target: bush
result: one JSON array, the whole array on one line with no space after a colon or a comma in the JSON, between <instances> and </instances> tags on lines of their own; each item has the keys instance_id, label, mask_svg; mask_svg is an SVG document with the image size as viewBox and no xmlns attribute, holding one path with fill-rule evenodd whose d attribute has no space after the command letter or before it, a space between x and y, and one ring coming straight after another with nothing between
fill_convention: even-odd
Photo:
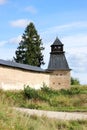
<instances>
[{"instance_id":1,"label":"bush","mask_svg":"<svg viewBox=\"0 0 87 130\"><path fill-rule=\"evenodd\" d=\"M30 86L26 86L25 88L24 86L24 94L28 99L37 98L38 96L37 90L34 89L29 87Z\"/></svg>"},{"instance_id":2,"label":"bush","mask_svg":"<svg viewBox=\"0 0 87 130\"><path fill-rule=\"evenodd\" d=\"M78 79L76 78L71 77L71 85L80 85L80 83Z\"/></svg>"},{"instance_id":3,"label":"bush","mask_svg":"<svg viewBox=\"0 0 87 130\"><path fill-rule=\"evenodd\" d=\"M45 92L47 92L45 93L50 92L50 88L48 87L47 87L44 83L42 88L41 86L41 91Z\"/></svg>"},{"instance_id":4,"label":"bush","mask_svg":"<svg viewBox=\"0 0 87 130\"><path fill-rule=\"evenodd\" d=\"M58 90L54 90L51 88L50 88L45 85L43 85L43 88L42 86L41 91L45 93L50 96L57 95L59 95L60 94Z\"/></svg>"}]
</instances>

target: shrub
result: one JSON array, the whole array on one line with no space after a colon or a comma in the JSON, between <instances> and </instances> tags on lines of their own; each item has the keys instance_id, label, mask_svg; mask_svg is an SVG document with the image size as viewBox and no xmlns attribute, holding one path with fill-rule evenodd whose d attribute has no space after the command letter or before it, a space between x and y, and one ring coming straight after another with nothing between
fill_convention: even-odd
<instances>
[{"instance_id":1,"label":"shrub","mask_svg":"<svg viewBox=\"0 0 87 130\"><path fill-rule=\"evenodd\" d=\"M48 92L51 90L49 89L51 88L47 87L44 83L42 88L41 86L41 91Z\"/></svg>"},{"instance_id":2,"label":"shrub","mask_svg":"<svg viewBox=\"0 0 87 130\"><path fill-rule=\"evenodd\" d=\"M80 83L78 79L76 78L71 77L71 85L80 85Z\"/></svg>"},{"instance_id":3,"label":"shrub","mask_svg":"<svg viewBox=\"0 0 87 130\"><path fill-rule=\"evenodd\" d=\"M24 88L24 94L28 99L37 98L38 96L37 90L34 89L28 86L27 86L25 87Z\"/></svg>"},{"instance_id":4,"label":"shrub","mask_svg":"<svg viewBox=\"0 0 87 130\"><path fill-rule=\"evenodd\" d=\"M50 96L57 95L59 95L59 91L57 90L53 90L53 89L48 87L44 84L42 88L41 87L41 91L42 91Z\"/></svg>"}]
</instances>

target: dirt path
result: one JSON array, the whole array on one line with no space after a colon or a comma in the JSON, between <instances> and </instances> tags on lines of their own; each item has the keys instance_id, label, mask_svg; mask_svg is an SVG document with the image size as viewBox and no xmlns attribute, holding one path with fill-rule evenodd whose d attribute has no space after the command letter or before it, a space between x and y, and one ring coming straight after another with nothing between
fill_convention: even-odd
<instances>
[{"instance_id":1,"label":"dirt path","mask_svg":"<svg viewBox=\"0 0 87 130\"><path fill-rule=\"evenodd\" d=\"M44 116L45 116L49 118L55 118L61 120L85 120L86 119L87 121L87 113L71 112L58 112L50 111L38 110L32 109L18 108L13 108L16 109L18 111L26 113L30 115Z\"/></svg>"}]
</instances>

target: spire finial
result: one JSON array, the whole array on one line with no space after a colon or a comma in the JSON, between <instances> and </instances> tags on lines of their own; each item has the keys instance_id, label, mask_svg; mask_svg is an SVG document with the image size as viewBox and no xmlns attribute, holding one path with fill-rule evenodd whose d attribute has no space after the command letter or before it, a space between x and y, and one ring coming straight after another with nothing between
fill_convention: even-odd
<instances>
[{"instance_id":1,"label":"spire finial","mask_svg":"<svg viewBox=\"0 0 87 130\"><path fill-rule=\"evenodd\" d=\"M58 36L56 36L56 39L58 39Z\"/></svg>"}]
</instances>

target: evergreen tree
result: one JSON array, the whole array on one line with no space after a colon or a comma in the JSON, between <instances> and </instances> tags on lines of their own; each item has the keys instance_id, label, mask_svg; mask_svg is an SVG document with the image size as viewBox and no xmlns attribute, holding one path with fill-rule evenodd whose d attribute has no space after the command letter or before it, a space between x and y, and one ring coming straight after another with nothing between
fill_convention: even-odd
<instances>
[{"instance_id":1,"label":"evergreen tree","mask_svg":"<svg viewBox=\"0 0 87 130\"><path fill-rule=\"evenodd\" d=\"M44 64L42 52L44 49L42 41L40 38L40 36L38 34L36 29L35 28L34 24L31 22L26 28L24 34L23 34L21 42L20 42L18 47L15 53L16 57L14 57L14 60L19 63L22 63L31 65L40 67L43 63Z\"/></svg>"}]
</instances>

